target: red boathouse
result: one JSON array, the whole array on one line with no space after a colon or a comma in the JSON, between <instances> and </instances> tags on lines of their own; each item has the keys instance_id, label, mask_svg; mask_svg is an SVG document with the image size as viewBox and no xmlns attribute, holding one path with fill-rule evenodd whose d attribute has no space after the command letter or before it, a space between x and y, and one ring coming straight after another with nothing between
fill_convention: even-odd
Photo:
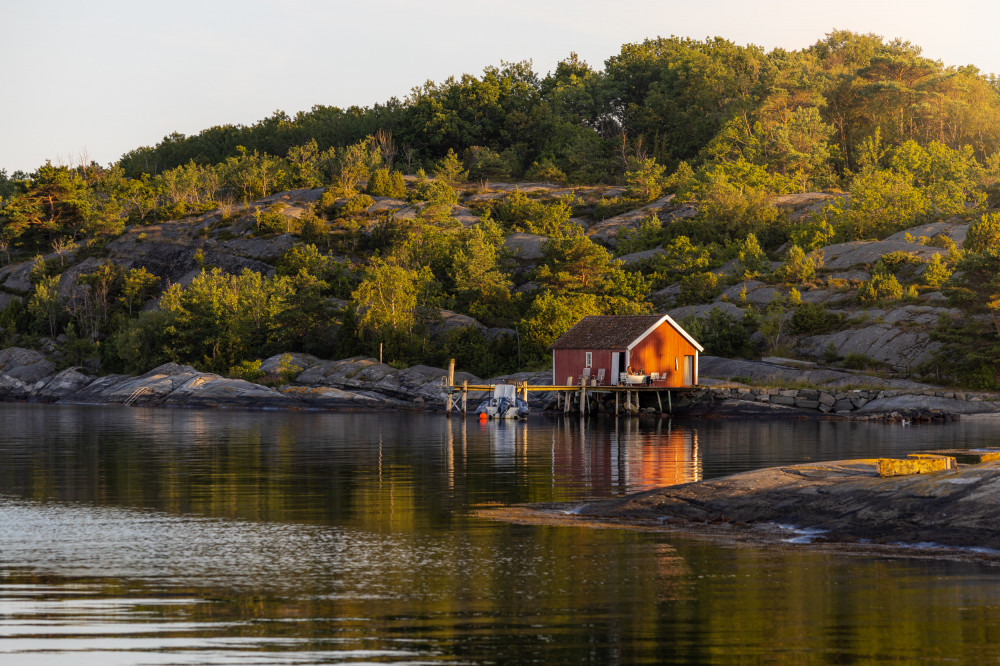
<instances>
[{"instance_id":1,"label":"red boathouse","mask_svg":"<svg viewBox=\"0 0 1000 666\"><path fill-rule=\"evenodd\" d=\"M578 384L581 377L587 378L589 383L612 385L623 383L621 375L631 369L634 383L636 376L645 376L647 382L657 386L680 387L698 385L698 355L704 348L668 315L639 315L635 316L589 316L582 319L549 347L553 353L553 385Z\"/></svg>"}]
</instances>

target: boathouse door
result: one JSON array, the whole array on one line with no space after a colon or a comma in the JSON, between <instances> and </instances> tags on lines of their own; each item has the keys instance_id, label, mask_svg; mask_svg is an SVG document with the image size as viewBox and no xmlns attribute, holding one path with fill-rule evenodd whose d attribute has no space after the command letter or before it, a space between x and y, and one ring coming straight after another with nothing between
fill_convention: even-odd
<instances>
[{"instance_id":1,"label":"boathouse door","mask_svg":"<svg viewBox=\"0 0 1000 666\"><path fill-rule=\"evenodd\" d=\"M612 359L611 376L609 384L614 385L619 384L619 373L624 372L626 369L625 352L612 352Z\"/></svg>"},{"instance_id":2,"label":"boathouse door","mask_svg":"<svg viewBox=\"0 0 1000 666\"><path fill-rule=\"evenodd\" d=\"M683 382L685 386L692 386L694 383L694 355L685 355L684 368L684 377Z\"/></svg>"}]
</instances>

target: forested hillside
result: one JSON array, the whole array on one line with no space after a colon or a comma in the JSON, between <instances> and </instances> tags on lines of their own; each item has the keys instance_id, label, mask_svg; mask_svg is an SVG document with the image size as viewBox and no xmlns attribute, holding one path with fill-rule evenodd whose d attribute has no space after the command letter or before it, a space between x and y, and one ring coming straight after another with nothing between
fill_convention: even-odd
<instances>
[{"instance_id":1,"label":"forested hillside","mask_svg":"<svg viewBox=\"0 0 1000 666\"><path fill-rule=\"evenodd\" d=\"M726 304L693 312L688 324L718 355L798 354L849 367L864 366L983 388L1000 388L1000 212L1000 83L972 67L943 67L910 43L836 31L803 51L770 51L717 39L662 38L626 45L599 70L571 56L543 77L528 63L511 63L414 89L409 96L366 108L315 107L292 118L279 111L254 125L212 127L195 136L169 135L157 146L136 148L114 165L41 166L32 174L0 172L1 344L42 348L65 364L136 373L170 359L237 376L254 377L261 358L285 350L332 358L383 352L393 364L436 363L456 356L462 368L483 376L546 365L547 346L582 315L655 312L684 305ZM861 357L832 336L872 325L870 311L921 306L921 348L902 364ZM835 269L830 262L843 243L882 240L918 227L930 231L901 236L898 246Z\"/></svg>"}]
</instances>

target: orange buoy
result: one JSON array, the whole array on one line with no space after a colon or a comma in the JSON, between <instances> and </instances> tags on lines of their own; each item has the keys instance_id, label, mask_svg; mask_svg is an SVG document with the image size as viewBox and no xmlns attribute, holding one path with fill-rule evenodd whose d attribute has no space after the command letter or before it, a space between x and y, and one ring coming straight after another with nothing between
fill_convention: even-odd
<instances>
[{"instance_id":1,"label":"orange buoy","mask_svg":"<svg viewBox=\"0 0 1000 666\"><path fill-rule=\"evenodd\" d=\"M482 423L488 419L488 415L484 412L483 412L479 414L479 419Z\"/></svg>"}]
</instances>

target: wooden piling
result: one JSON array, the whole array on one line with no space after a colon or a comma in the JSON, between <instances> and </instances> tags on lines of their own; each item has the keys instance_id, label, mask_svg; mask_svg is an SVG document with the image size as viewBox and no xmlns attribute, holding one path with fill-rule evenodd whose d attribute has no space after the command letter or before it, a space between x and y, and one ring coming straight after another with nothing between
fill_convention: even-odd
<instances>
[{"instance_id":1,"label":"wooden piling","mask_svg":"<svg viewBox=\"0 0 1000 666\"><path fill-rule=\"evenodd\" d=\"M657 389L656 393L658 405L660 413L664 412L663 411L662 402L660 394L660 393Z\"/></svg>"},{"instance_id":2,"label":"wooden piling","mask_svg":"<svg viewBox=\"0 0 1000 666\"><path fill-rule=\"evenodd\" d=\"M467 414L468 383L468 380L463 380L462 400L462 404L461 408L463 416Z\"/></svg>"},{"instance_id":3,"label":"wooden piling","mask_svg":"<svg viewBox=\"0 0 1000 666\"><path fill-rule=\"evenodd\" d=\"M615 416L619 415L619 392L615 391Z\"/></svg>"}]
</instances>

